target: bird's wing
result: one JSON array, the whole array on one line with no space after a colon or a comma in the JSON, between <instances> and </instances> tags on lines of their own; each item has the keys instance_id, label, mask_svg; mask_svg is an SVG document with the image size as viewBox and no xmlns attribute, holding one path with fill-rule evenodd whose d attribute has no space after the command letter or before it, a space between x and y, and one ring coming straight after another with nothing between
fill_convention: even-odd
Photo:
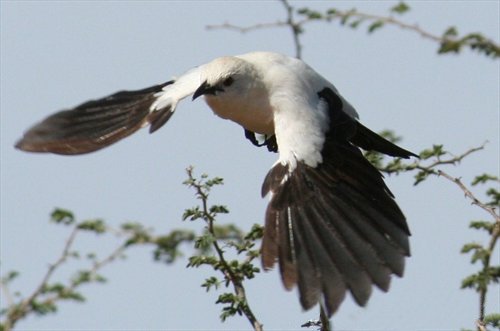
<instances>
[{"instance_id":1,"label":"bird's wing","mask_svg":"<svg viewBox=\"0 0 500 331\"><path fill-rule=\"evenodd\" d=\"M89 153L110 145L130 135L145 126L150 125L150 132L154 132L167 122L175 110L178 101L193 93L199 81L199 72L196 68L175 80L136 91L122 91L103 98L86 102L72 109L60 111L48 117L28 130L16 144L16 148L26 151L35 152L46 152L71 155Z\"/></svg>"},{"instance_id":2,"label":"bird's wing","mask_svg":"<svg viewBox=\"0 0 500 331\"><path fill-rule=\"evenodd\" d=\"M279 108L275 114L276 135L280 152L280 159L267 175L262 186L262 195L272 194L267 210L262 248L263 267L270 270L277 261L284 285L288 290L298 284L300 299L303 308L308 309L319 302L323 302L329 314L334 314L348 290L360 306L366 304L374 284L384 291L388 291L391 274L403 275L404 257L410 254L408 238L410 234L405 218L383 180L382 174L366 160L359 149L351 143L354 137L367 134L362 127L359 132L357 121L343 112L341 99L330 89L318 92L319 108L310 111L300 121L307 124L286 127L285 123L294 122L294 109L288 112ZM322 141L319 136L310 138L309 134L323 131L323 126L316 124L327 111L329 124ZM286 155L282 155L282 145L286 146ZM309 146L296 146L306 142ZM292 154L296 161L290 160Z\"/></svg>"}]
</instances>

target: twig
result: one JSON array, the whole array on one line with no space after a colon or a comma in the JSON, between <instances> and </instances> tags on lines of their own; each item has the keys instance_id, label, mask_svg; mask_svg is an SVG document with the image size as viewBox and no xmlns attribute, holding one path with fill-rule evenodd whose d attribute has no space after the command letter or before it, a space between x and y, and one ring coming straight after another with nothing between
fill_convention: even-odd
<instances>
[{"instance_id":1,"label":"twig","mask_svg":"<svg viewBox=\"0 0 500 331\"><path fill-rule=\"evenodd\" d=\"M428 174L439 175L438 172L434 168L439 165L454 165L461 162L463 159L471 154L484 149L486 142L480 146L471 148L462 154L455 156L452 155L452 158L442 160L438 155L435 161L427 165L423 165L421 160L417 160L411 163L407 164L401 164L396 167L391 166L391 163L387 164L388 165L378 167L380 171L381 171L389 175L394 173L405 172L415 170L420 170Z\"/></svg>"},{"instance_id":2,"label":"twig","mask_svg":"<svg viewBox=\"0 0 500 331\"><path fill-rule=\"evenodd\" d=\"M7 306L10 307L14 305L14 299L11 293L10 292L9 288L5 282L4 283L3 279L0 279L0 287L2 291L3 292L7 302Z\"/></svg>"},{"instance_id":3,"label":"twig","mask_svg":"<svg viewBox=\"0 0 500 331\"><path fill-rule=\"evenodd\" d=\"M437 171L438 176L442 176L447 179L454 183L464 192L465 196L471 200L473 205L476 205L490 214L494 219L496 223L500 223L500 215L496 213L496 208L488 205L482 202L463 184L459 178L455 178L445 172L441 170Z\"/></svg>"},{"instance_id":4,"label":"twig","mask_svg":"<svg viewBox=\"0 0 500 331\"><path fill-rule=\"evenodd\" d=\"M464 158L475 152L482 150L483 150L487 142L484 142L481 146L477 147L470 148L470 149L460 155L456 156L454 156L450 159L446 160L442 160L438 157L436 161L424 167L422 166L417 166L417 169L424 170L430 170L436 166L439 165L444 165L449 164L454 165L461 162Z\"/></svg>"},{"instance_id":5,"label":"twig","mask_svg":"<svg viewBox=\"0 0 500 331\"><path fill-rule=\"evenodd\" d=\"M293 18L293 7L289 4L287 0L281 0L287 11L287 20L267 23L261 23L244 27L227 23L220 25L208 25L206 28L210 30L215 29L226 29L235 30L244 33L255 30L279 27L289 27L292 29L297 58L301 57L301 47L299 37L304 25L311 22L324 21L329 22L335 19L339 19L344 21L350 18L355 18L360 21L367 20L377 23L391 25L410 31L415 32L423 38L437 42L443 45L450 42L459 42L463 45L473 48L478 47L477 40L465 37L461 39L455 36L444 34L442 36L434 34L423 29L417 24L410 24L390 16L386 16L370 14L359 12L353 9L345 11L335 9L334 11L316 16L308 16L304 19L295 21ZM500 46L491 40L483 38L482 43L491 47L495 54L500 54ZM476 36L478 34L471 34L467 37Z\"/></svg>"},{"instance_id":6,"label":"twig","mask_svg":"<svg viewBox=\"0 0 500 331\"><path fill-rule=\"evenodd\" d=\"M62 253L55 262L49 266L49 268L38 286L29 297L21 301L19 305L15 305L14 301L9 300L8 306L10 311L7 313L7 317L4 323L4 330L6 331L11 330L14 325L21 319L34 310L34 303L43 292L57 269L65 262L70 255L70 251L76 238L76 237L80 230L76 224L73 229L64 246ZM100 261L96 261L88 271L89 276L92 277L97 274L98 270L112 262L121 255L128 246L126 241L105 258ZM64 293L70 293L77 289L83 282L72 281L64 290L53 295L44 297L41 304L51 304L63 298ZM1 282L1 283L2 289L6 285ZM9 292L5 291L6 295Z\"/></svg>"},{"instance_id":7,"label":"twig","mask_svg":"<svg viewBox=\"0 0 500 331\"><path fill-rule=\"evenodd\" d=\"M14 307L14 300L6 283L2 280L0 280L0 287L6 298L7 302L7 307ZM4 331L10 331L14 323L8 318L4 321L3 327Z\"/></svg>"},{"instance_id":8,"label":"twig","mask_svg":"<svg viewBox=\"0 0 500 331\"><path fill-rule=\"evenodd\" d=\"M487 331L487 330L483 322L481 321L483 320L478 320L477 322L476 320L476 325L479 331Z\"/></svg>"},{"instance_id":9,"label":"twig","mask_svg":"<svg viewBox=\"0 0 500 331\"><path fill-rule=\"evenodd\" d=\"M78 232L78 228L76 226L72 231L65 244L63 251L55 263L51 264L48 269L42 280L38 286L35 290L28 298L23 300L18 306L8 306L14 309L7 314L7 319L10 327L13 327L17 322L19 320L27 315L32 309L32 305L35 300L42 292L55 271L60 265L64 263L69 255L69 252Z\"/></svg>"},{"instance_id":10,"label":"twig","mask_svg":"<svg viewBox=\"0 0 500 331\"><path fill-rule=\"evenodd\" d=\"M281 1L287 12L287 18L286 25L288 25L291 29L293 37L295 48L296 58L301 59L302 51L302 47L299 36L301 32L302 28L301 27L303 23L297 22L296 23L294 19L293 12L294 8L289 4L287 0L281 0Z\"/></svg>"},{"instance_id":11,"label":"twig","mask_svg":"<svg viewBox=\"0 0 500 331\"><path fill-rule=\"evenodd\" d=\"M214 240L212 244L222 266L221 270L226 278L233 284L234 290L238 298L244 302L242 311L251 324L255 331L263 331L262 324L257 319L248 304L245 289L240 278L233 272L229 264L224 257L224 253L217 240ZM202 201L202 212L208 226L209 233L215 237L214 224L215 219L210 212L207 204L208 200L208 196L200 183L196 183L192 174L192 168L187 168L188 176L193 182L192 186L196 189L197 194Z\"/></svg>"},{"instance_id":12,"label":"twig","mask_svg":"<svg viewBox=\"0 0 500 331\"><path fill-rule=\"evenodd\" d=\"M301 32L303 25L312 20L306 19L295 21L293 14L295 9L289 4L288 0L279 0L285 8L287 13L287 17L286 21L281 21L279 20L275 22L265 23L260 23L244 27L236 25L226 22L222 24L214 25L207 25L205 29L210 30L220 29L233 30L242 33L250 32L256 30L272 28L279 27L289 27L292 32L294 43L296 58L301 58L302 48L299 36Z\"/></svg>"},{"instance_id":13,"label":"twig","mask_svg":"<svg viewBox=\"0 0 500 331\"><path fill-rule=\"evenodd\" d=\"M328 316L325 311L323 307L324 306L320 304L320 315L321 327L320 331L331 331L331 325Z\"/></svg>"},{"instance_id":14,"label":"twig","mask_svg":"<svg viewBox=\"0 0 500 331\"><path fill-rule=\"evenodd\" d=\"M465 196L471 200L473 205L477 206L489 213L495 221L487 251L489 253L484 257L483 264L483 271L489 271L491 255L494 251L497 242L500 235L500 215L496 211L495 207L490 206L480 201L462 182L459 178L455 178L441 170L438 170L438 175L447 179L454 183L464 192ZM487 286L479 286L479 318L476 324L479 331L487 330L484 325L485 310L487 290L488 290Z\"/></svg>"}]
</instances>

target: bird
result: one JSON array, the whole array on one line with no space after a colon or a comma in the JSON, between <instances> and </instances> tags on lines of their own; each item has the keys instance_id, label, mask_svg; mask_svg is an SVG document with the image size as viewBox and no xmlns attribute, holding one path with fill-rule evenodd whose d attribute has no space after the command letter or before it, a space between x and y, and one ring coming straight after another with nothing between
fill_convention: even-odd
<instances>
[{"instance_id":1,"label":"bird","mask_svg":"<svg viewBox=\"0 0 500 331\"><path fill-rule=\"evenodd\" d=\"M384 181L383 174L365 158L362 151L373 151L399 158L419 157L417 155L394 144L361 124L356 110L339 92L335 86L300 59L273 52L258 51L236 56L223 56L189 70L177 78L140 90L125 90L57 112L31 127L15 145L19 150L69 155L84 154L102 149L132 134L141 128L149 126L149 133L156 132L168 121L175 111L179 102L189 96L194 100L203 96L210 109L219 117L239 124L244 130L245 137L255 146L264 146L279 157L265 176L260 195L270 197L264 218L264 229L261 247L261 262L264 270L269 270L278 265L282 283L287 291L297 288L300 304L305 311L319 304L330 317L337 311L348 292L359 306L366 306L374 286L387 293L393 275L403 277L405 259L410 256L409 238L411 234L404 215Z\"/></svg>"}]
</instances>

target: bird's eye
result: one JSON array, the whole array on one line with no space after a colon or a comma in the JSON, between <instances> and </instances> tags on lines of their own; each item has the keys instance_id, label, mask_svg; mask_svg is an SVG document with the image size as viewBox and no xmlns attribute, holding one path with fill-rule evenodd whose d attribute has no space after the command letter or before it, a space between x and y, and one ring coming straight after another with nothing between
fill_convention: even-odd
<instances>
[{"instance_id":1,"label":"bird's eye","mask_svg":"<svg viewBox=\"0 0 500 331\"><path fill-rule=\"evenodd\" d=\"M223 81L223 85L227 87L232 85L234 81L235 80L231 77L229 77Z\"/></svg>"}]
</instances>

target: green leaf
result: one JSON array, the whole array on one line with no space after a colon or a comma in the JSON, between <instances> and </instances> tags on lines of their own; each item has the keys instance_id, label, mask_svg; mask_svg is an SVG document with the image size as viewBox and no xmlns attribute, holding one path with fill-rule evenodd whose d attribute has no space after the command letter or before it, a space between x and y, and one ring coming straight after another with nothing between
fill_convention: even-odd
<instances>
[{"instance_id":1,"label":"green leaf","mask_svg":"<svg viewBox=\"0 0 500 331\"><path fill-rule=\"evenodd\" d=\"M483 247L480 244L476 243L468 243L463 246L461 250L461 253L468 253L473 250L480 249Z\"/></svg>"},{"instance_id":2,"label":"green leaf","mask_svg":"<svg viewBox=\"0 0 500 331\"><path fill-rule=\"evenodd\" d=\"M206 186L210 187L218 185L222 185L224 184L223 180L224 179L219 177L215 177L206 181Z\"/></svg>"},{"instance_id":3,"label":"green leaf","mask_svg":"<svg viewBox=\"0 0 500 331\"><path fill-rule=\"evenodd\" d=\"M78 292L65 290L60 293L60 297L61 299L70 300L77 302L83 302L85 301L85 297L81 294Z\"/></svg>"},{"instance_id":4,"label":"green leaf","mask_svg":"<svg viewBox=\"0 0 500 331\"><path fill-rule=\"evenodd\" d=\"M461 287L462 289L467 288L475 289L477 291L486 290L489 284L494 283L498 283L500 278L500 266L494 266L496 267L491 267L478 271L478 272L467 277L462 281Z\"/></svg>"},{"instance_id":5,"label":"green leaf","mask_svg":"<svg viewBox=\"0 0 500 331\"><path fill-rule=\"evenodd\" d=\"M484 322L486 326L492 326L490 327L500 328L500 313L492 313L494 314L489 314L484 317Z\"/></svg>"},{"instance_id":6,"label":"green leaf","mask_svg":"<svg viewBox=\"0 0 500 331\"><path fill-rule=\"evenodd\" d=\"M443 38L456 37L458 35L458 31L457 31L456 27L450 26L443 34Z\"/></svg>"},{"instance_id":7,"label":"green leaf","mask_svg":"<svg viewBox=\"0 0 500 331\"><path fill-rule=\"evenodd\" d=\"M322 19L324 18L323 14L317 11L313 10L312 10L309 8L301 8L296 11L296 13L299 15L304 16L308 19L313 20L317 20Z\"/></svg>"},{"instance_id":8,"label":"green leaf","mask_svg":"<svg viewBox=\"0 0 500 331\"><path fill-rule=\"evenodd\" d=\"M348 25L352 28L355 29L364 21L362 19L358 19L358 20L352 22Z\"/></svg>"},{"instance_id":9,"label":"green leaf","mask_svg":"<svg viewBox=\"0 0 500 331\"><path fill-rule=\"evenodd\" d=\"M216 302L217 304L222 303L233 303L237 302L237 298L235 294L231 293L224 293L220 295L219 296Z\"/></svg>"},{"instance_id":10,"label":"green leaf","mask_svg":"<svg viewBox=\"0 0 500 331\"><path fill-rule=\"evenodd\" d=\"M439 49L438 50L438 54L455 53L459 53L463 44L459 41L445 40L443 41L442 41Z\"/></svg>"},{"instance_id":11,"label":"green leaf","mask_svg":"<svg viewBox=\"0 0 500 331\"><path fill-rule=\"evenodd\" d=\"M493 181L498 182L499 180L500 179L496 176L490 174L484 173L484 174L476 176L472 182L471 183L472 187L473 186L480 184L484 184L488 182L489 181Z\"/></svg>"},{"instance_id":12,"label":"green leaf","mask_svg":"<svg viewBox=\"0 0 500 331\"><path fill-rule=\"evenodd\" d=\"M104 233L106 230L106 226L103 220L99 219L94 219L96 220L90 220L82 221L82 222L78 224L77 228L81 230L90 231L95 233L98 234Z\"/></svg>"},{"instance_id":13,"label":"green leaf","mask_svg":"<svg viewBox=\"0 0 500 331\"><path fill-rule=\"evenodd\" d=\"M384 26L384 22L380 20L378 20L371 24L368 28L368 33L372 33L378 29L379 29Z\"/></svg>"},{"instance_id":14,"label":"green leaf","mask_svg":"<svg viewBox=\"0 0 500 331\"><path fill-rule=\"evenodd\" d=\"M207 278L203 284L201 286L206 288L207 293L211 288L211 287L215 287L215 289L218 289L221 283L216 277L212 276L212 277Z\"/></svg>"},{"instance_id":15,"label":"green leaf","mask_svg":"<svg viewBox=\"0 0 500 331\"><path fill-rule=\"evenodd\" d=\"M207 233L196 238L195 243L195 248L200 249L206 249L212 245L215 241L216 240L214 236L210 233L207 232Z\"/></svg>"},{"instance_id":16,"label":"green leaf","mask_svg":"<svg viewBox=\"0 0 500 331\"><path fill-rule=\"evenodd\" d=\"M262 238L263 236L263 226L259 224L254 224L251 229L244 237L245 240L249 240L254 241Z\"/></svg>"},{"instance_id":17,"label":"green leaf","mask_svg":"<svg viewBox=\"0 0 500 331\"><path fill-rule=\"evenodd\" d=\"M172 263L178 258L183 256L182 252L179 250L179 246L183 243L189 243L195 241L195 234L193 231L185 230L172 230L169 234L162 236L156 238L154 242L157 245L153 253L154 259L157 261L162 261L168 264Z\"/></svg>"},{"instance_id":18,"label":"green leaf","mask_svg":"<svg viewBox=\"0 0 500 331\"><path fill-rule=\"evenodd\" d=\"M191 221L193 221L203 217L203 213L201 211L199 206L198 206L188 209L185 210L183 216L182 215L182 220L184 221L188 219Z\"/></svg>"},{"instance_id":19,"label":"green leaf","mask_svg":"<svg viewBox=\"0 0 500 331\"><path fill-rule=\"evenodd\" d=\"M443 150L443 145L433 145L431 149L426 149L419 153L421 154L419 155L422 160L424 160L428 159L432 157L438 157L443 155L447 153Z\"/></svg>"},{"instance_id":20,"label":"green leaf","mask_svg":"<svg viewBox=\"0 0 500 331\"><path fill-rule=\"evenodd\" d=\"M45 315L50 313L54 313L57 311L57 307L54 302L41 302L34 300L33 299L30 303L32 310L38 315Z\"/></svg>"},{"instance_id":21,"label":"green leaf","mask_svg":"<svg viewBox=\"0 0 500 331\"><path fill-rule=\"evenodd\" d=\"M499 206L500 204L500 191L499 191L494 188L491 188L486 191L486 195L491 198L491 201L487 202L488 205L493 206Z\"/></svg>"},{"instance_id":22,"label":"green leaf","mask_svg":"<svg viewBox=\"0 0 500 331\"><path fill-rule=\"evenodd\" d=\"M209 212L215 214L228 214L229 212L228 208L226 206L220 205L214 205L210 207Z\"/></svg>"},{"instance_id":23,"label":"green leaf","mask_svg":"<svg viewBox=\"0 0 500 331\"><path fill-rule=\"evenodd\" d=\"M189 263L188 261L187 267L198 267L202 265L206 264L214 266L214 268L218 268L219 266L219 262L215 257L211 256L201 256L197 255L189 258Z\"/></svg>"},{"instance_id":24,"label":"green leaf","mask_svg":"<svg viewBox=\"0 0 500 331\"><path fill-rule=\"evenodd\" d=\"M415 186L419 184L428 178L429 175L433 173L432 172L424 170L422 170L418 172L414 177L415 180L414 183Z\"/></svg>"},{"instance_id":25,"label":"green leaf","mask_svg":"<svg viewBox=\"0 0 500 331\"><path fill-rule=\"evenodd\" d=\"M57 208L51 214L51 221L55 223L60 224L68 225L73 224L75 220L74 216L72 212L68 210Z\"/></svg>"},{"instance_id":26,"label":"green leaf","mask_svg":"<svg viewBox=\"0 0 500 331\"><path fill-rule=\"evenodd\" d=\"M332 16L336 15L338 11L338 10L334 8L331 8L326 11L327 15Z\"/></svg>"},{"instance_id":27,"label":"green leaf","mask_svg":"<svg viewBox=\"0 0 500 331\"><path fill-rule=\"evenodd\" d=\"M17 271L10 271L4 276L2 276L0 281L4 284L8 284L9 283L19 276L19 272Z\"/></svg>"},{"instance_id":28,"label":"green leaf","mask_svg":"<svg viewBox=\"0 0 500 331\"><path fill-rule=\"evenodd\" d=\"M391 8L390 11L399 14L403 14L410 10L410 8L406 3L402 2L399 3Z\"/></svg>"},{"instance_id":29,"label":"green leaf","mask_svg":"<svg viewBox=\"0 0 500 331\"><path fill-rule=\"evenodd\" d=\"M486 221L471 221L469 225L470 228L477 229L479 230L480 229L486 230L490 235L494 229L495 223Z\"/></svg>"}]
</instances>

